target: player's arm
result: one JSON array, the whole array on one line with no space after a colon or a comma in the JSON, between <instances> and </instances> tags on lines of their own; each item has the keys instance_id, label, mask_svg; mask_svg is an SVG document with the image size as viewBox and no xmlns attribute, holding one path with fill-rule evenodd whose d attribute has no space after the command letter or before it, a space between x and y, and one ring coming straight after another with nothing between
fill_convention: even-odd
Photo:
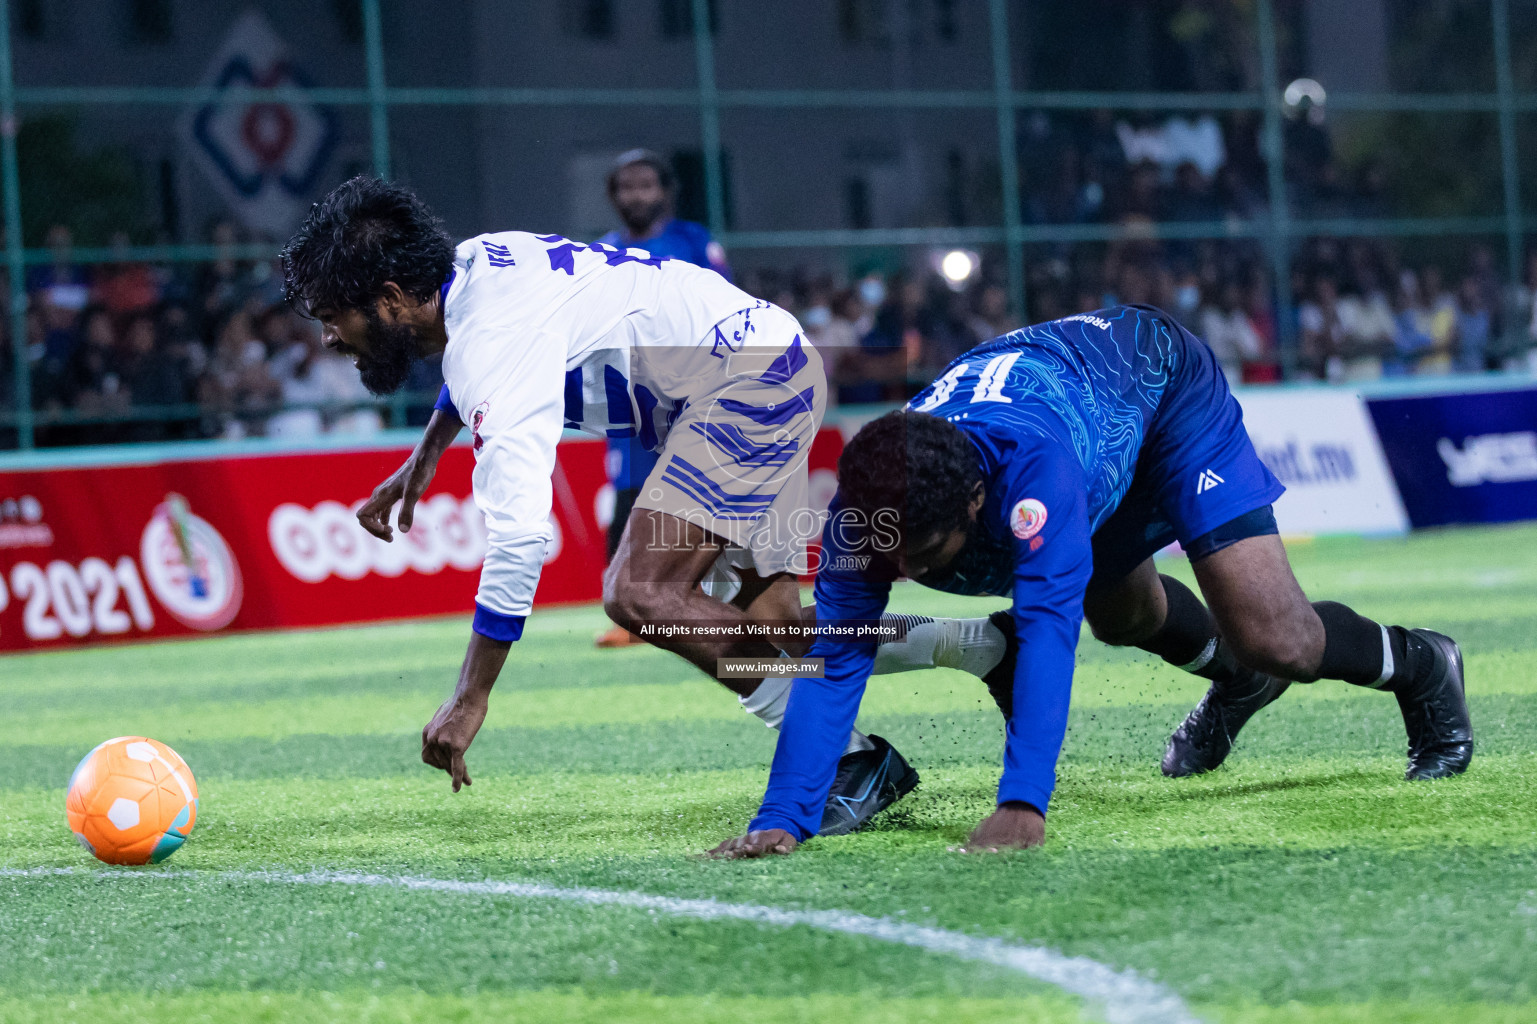
<instances>
[{"instance_id":1,"label":"player's arm","mask_svg":"<svg viewBox=\"0 0 1537 1024\"><path fill-rule=\"evenodd\" d=\"M995 850L1039 845L1045 837L1045 816L1055 784L1055 769L1066 729L1076 648L1082 620L1083 593L1093 569L1084 477L1075 457L1054 446L1024 455L1019 466L1010 468L1007 499L1016 557L1012 613L1019 644L1014 686L1014 714L1007 724L1004 768L998 788L997 809L975 829L964 849L970 851ZM1026 503L1025 515L1012 514L1022 501Z\"/></svg>"},{"instance_id":2,"label":"player's arm","mask_svg":"<svg viewBox=\"0 0 1537 1024\"><path fill-rule=\"evenodd\" d=\"M565 346L556 339L539 339L506 358L500 385L491 388L480 430L482 441L473 477L475 501L487 523L487 549L477 593L472 635L453 695L442 705L423 731L422 760L449 773L454 791L471 781L463 758L485 718L490 694L512 643L521 637L551 535L549 520L552 497L551 477L563 424L561 376Z\"/></svg>"},{"instance_id":3,"label":"player's arm","mask_svg":"<svg viewBox=\"0 0 1537 1024\"><path fill-rule=\"evenodd\" d=\"M846 747L875 658L876 638L856 638L843 632L878 623L886 605L894 572L880 557L869 559L865 569L853 569L859 560L841 555L870 556L870 541L853 516L842 511L837 500L823 534L822 565L815 582L818 636L806 657L824 659L824 678L798 678L794 681L782 724L765 797L746 834L721 844L711 854L724 857L751 857L792 852L799 843L817 833L840 757Z\"/></svg>"},{"instance_id":4,"label":"player's arm","mask_svg":"<svg viewBox=\"0 0 1537 1024\"><path fill-rule=\"evenodd\" d=\"M512 641L495 639L476 632L472 636L461 668L454 695L440 707L423 731L422 760L449 773L453 792L472 783L464 757L487 714L490 693L504 663Z\"/></svg>"},{"instance_id":5,"label":"player's arm","mask_svg":"<svg viewBox=\"0 0 1537 1024\"><path fill-rule=\"evenodd\" d=\"M371 496L357 511L359 522L367 531L385 541L391 541L393 533L389 513L397 502L401 505L397 520L400 530L408 533L414 518L414 507L430 484L441 456L456 438L463 424L445 384L422 437L404 464L374 490Z\"/></svg>"}]
</instances>

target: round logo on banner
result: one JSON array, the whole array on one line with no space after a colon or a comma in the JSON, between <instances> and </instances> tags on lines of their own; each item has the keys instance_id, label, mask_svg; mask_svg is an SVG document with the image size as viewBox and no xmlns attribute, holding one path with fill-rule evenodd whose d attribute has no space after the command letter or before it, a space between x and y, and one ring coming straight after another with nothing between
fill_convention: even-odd
<instances>
[{"instance_id":1,"label":"round logo on banner","mask_svg":"<svg viewBox=\"0 0 1537 1024\"><path fill-rule=\"evenodd\" d=\"M154 511L141 536L141 563L147 584L161 605L176 619L190 628L207 631L216 630L228 625L238 613L243 599L243 582L237 562L227 543L210 523L192 514L182 496L170 494Z\"/></svg>"},{"instance_id":2,"label":"round logo on banner","mask_svg":"<svg viewBox=\"0 0 1537 1024\"><path fill-rule=\"evenodd\" d=\"M1044 528L1048 514L1046 506L1038 499L1029 498L1019 501L1014 507L1010 516L1010 526L1014 535L1021 540L1027 540L1036 536Z\"/></svg>"}]
</instances>

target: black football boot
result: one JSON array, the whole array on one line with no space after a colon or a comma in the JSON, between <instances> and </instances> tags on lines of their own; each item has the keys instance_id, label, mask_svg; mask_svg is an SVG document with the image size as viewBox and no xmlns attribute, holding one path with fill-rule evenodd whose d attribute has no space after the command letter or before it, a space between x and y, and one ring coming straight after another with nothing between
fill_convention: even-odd
<instances>
[{"instance_id":1,"label":"black football boot","mask_svg":"<svg viewBox=\"0 0 1537 1024\"><path fill-rule=\"evenodd\" d=\"M1161 763L1162 774L1171 777L1183 777L1208 772L1221 765L1229 753L1240 730L1255 713L1278 698L1289 686L1291 682L1238 665L1231 679L1213 682L1208 691L1171 736Z\"/></svg>"},{"instance_id":2,"label":"black football boot","mask_svg":"<svg viewBox=\"0 0 1537 1024\"><path fill-rule=\"evenodd\" d=\"M1408 739L1408 759L1405 778L1411 781L1437 779L1461 773L1467 769L1473 753L1473 739L1471 719L1465 696L1464 664L1460 648L1451 638L1428 629L1407 629L1412 658L1430 658L1424 668L1414 672L1411 678L1392 687L1404 720ZM1414 650L1416 639L1422 646Z\"/></svg>"},{"instance_id":3,"label":"black football boot","mask_svg":"<svg viewBox=\"0 0 1537 1024\"><path fill-rule=\"evenodd\" d=\"M845 754L839 761L833 785L826 803L818 836L832 836L848 834L861 828L877 814L914 789L920 780L917 771L882 737L870 735L874 749Z\"/></svg>"}]
</instances>

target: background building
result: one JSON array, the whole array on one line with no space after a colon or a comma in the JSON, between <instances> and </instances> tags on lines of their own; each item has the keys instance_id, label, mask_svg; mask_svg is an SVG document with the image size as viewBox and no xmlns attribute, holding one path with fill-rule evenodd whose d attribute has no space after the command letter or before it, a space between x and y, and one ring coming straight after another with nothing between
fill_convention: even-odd
<instances>
[{"instance_id":1,"label":"background building","mask_svg":"<svg viewBox=\"0 0 1537 1024\"><path fill-rule=\"evenodd\" d=\"M1526 251L1534 175L1521 173L1537 100L1537 24L1535 0L1147 0L1143 1L783 0L575 0L523 5L477 0L428 5L371 0L196 4L174 0L10 0L17 193L29 303L12 317L11 334L28 340L6 364L15 444L268 431L273 411L326 399L333 407L309 425L353 424L366 395L308 381L305 326L278 310L268 257L314 199L353 173L382 172L418 187L457 234L525 227L591 239L614 225L602 183L613 155L639 144L666 154L679 173L679 214L711 225L748 288L800 312L826 345L851 349L835 363L846 401L896 397L974 341L1017 324L1120 301L1155 301L1210 338L1238 380L1525 368L1532 342ZM367 422L410 420L409 399Z\"/></svg>"}]
</instances>

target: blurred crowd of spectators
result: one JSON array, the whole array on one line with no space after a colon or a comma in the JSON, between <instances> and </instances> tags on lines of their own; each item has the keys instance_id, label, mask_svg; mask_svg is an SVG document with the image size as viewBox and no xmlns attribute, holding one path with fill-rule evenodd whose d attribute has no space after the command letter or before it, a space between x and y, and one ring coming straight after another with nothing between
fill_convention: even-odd
<instances>
[{"instance_id":1,"label":"blurred crowd of spectators","mask_svg":"<svg viewBox=\"0 0 1537 1024\"><path fill-rule=\"evenodd\" d=\"M1269 206L1268 166L1260 148L1261 119L1257 111L1233 111L1221 115L1144 113L1120 116L1108 110L1049 114L1037 111L1022 119L1019 148L1023 216L1028 223L1250 222L1263 218ZM1289 209L1294 216L1324 218L1392 216L1395 192L1385 164L1369 158L1347 167L1338 158L1320 106L1302 106L1283 125L1283 176Z\"/></svg>"},{"instance_id":2,"label":"blurred crowd of spectators","mask_svg":"<svg viewBox=\"0 0 1537 1024\"><path fill-rule=\"evenodd\" d=\"M379 429L384 422L350 362L321 348L318 325L294 314L282 300L280 271L274 263L223 257L206 264L150 265L133 261L86 266L73 262L69 229L56 225L47 236L54 260L29 270L26 357L31 366L31 408L44 413L64 413L39 428L39 444L71 444L252 435L299 436L330 430L366 432ZM226 223L212 228L212 243L233 252L237 232ZM14 405L10 353L5 353L2 404Z\"/></svg>"},{"instance_id":3,"label":"blurred crowd of spectators","mask_svg":"<svg viewBox=\"0 0 1537 1024\"><path fill-rule=\"evenodd\" d=\"M1510 295L1486 245L1475 243L1445 263L1404 261L1393 246L1374 240L1324 238L1303 245L1291 273L1293 333L1299 344L1290 379L1355 383L1394 376L1511 370L1537 373L1537 253L1532 256L1525 287ZM1022 325L1010 311L1006 288L985 276L999 268L987 267L982 282L955 288L937 273L870 274L840 288L830 276L760 272L743 275L746 288L796 313L826 359L839 403L904 400L931 381L947 363L972 346ZM1260 385L1282 381L1283 363L1274 281L1258 254L1234 243L1200 242L1185 256L1170 258L1167 246L1145 240L1109 244L1095 257L1084 251L1031 263L1028 268L1029 323L1126 303L1158 305L1211 346L1233 384Z\"/></svg>"},{"instance_id":4,"label":"blurred crowd of spectators","mask_svg":"<svg viewBox=\"0 0 1537 1024\"><path fill-rule=\"evenodd\" d=\"M1275 282L1255 239L1162 240L1139 224L1259 216L1256 194L1233 168L1231 133L1213 136L1194 121L1175 133L1177 145L1143 127L1140 135L1065 143L1049 161L1061 170L1059 188L1032 195L1032 217L1111 218L1130 230L1112 243L1030 247L1026 267L1027 321L1011 311L999 253L986 253L971 279L953 284L932 268L837 275L743 267L738 279L746 289L794 312L825 356L839 404L896 401L913 394L967 348L1022 325L1121 303L1148 303L1162 307L1212 346L1234 383L1263 384L1283 378ZM210 240L232 254L205 264L76 263L68 230L58 226L48 234L53 260L29 270L26 358L30 365L33 409L56 415L39 427L38 443L55 445L211 437L300 436L330 431L373 431L401 415L366 394L351 363L322 349L317 326L284 305L276 264L235 258L235 228L219 223ZM1415 245L1374 240L1318 238L1298 247L1291 268L1292 334L1299 342L1291 374L1304 380L1359 381L1394 375L1522 369L1537 372L1537 254L1533 254L1523 289L1509 289L1488 245L1475 242L1462 251L1438 245L1434 262L1403 258ZM440 373L430 362L409 383L404 422L424 422ZM12 352L0 357L0 408L14 406ZM1087 159L1112 144L1121 157ZM1128 162L1127 151L1164 156Z\"/></svg>"},{"instance_id":5,"label":"blurred crowd of spectators","mask_svg":"<svg viewBox=\"0 0 1537 1024\"><path fill-rule=\"evenodd\" d=\"M1270 199L1256 113L1114 116L1108 110L1069 114L1032 113L1021 122L1022 211L1028 224L1111 224L1123 229L1119 241L1030 246L1026 254L1027 322L1038 322L1125 302L1159 305L1211 345L1234 383L1263 384L1283 379L1282 336L1298 339L1290 376L1302 380L1359 381L1398 375L1519 369L1537 372L1537 320L1532 299L1537 286L1537 253L1517 289L1508 288L1489 245L1319 237L1298 245L1291 261L1289 331L1282 331L1275 280L1252 226L1265 223ZM821 346L840 350L830 362L840 401L899 400L924 385L956 354L1020 323L1010 315L996 252L975 281L952 288L935 272L861 276L843 286L831 278L802 272L747 272L745 287L797 313ZM1285 188L1291 213L1304 218L1378 218L1392 214L1385 168L1371 160L1346 173L1336 158L1320 108L1303 108L1285 124ZM1184 240L1154 226L1202 225L1198 233L1221 234L1231 225L1233 237Z\"/></svg>"}]
</instances>

